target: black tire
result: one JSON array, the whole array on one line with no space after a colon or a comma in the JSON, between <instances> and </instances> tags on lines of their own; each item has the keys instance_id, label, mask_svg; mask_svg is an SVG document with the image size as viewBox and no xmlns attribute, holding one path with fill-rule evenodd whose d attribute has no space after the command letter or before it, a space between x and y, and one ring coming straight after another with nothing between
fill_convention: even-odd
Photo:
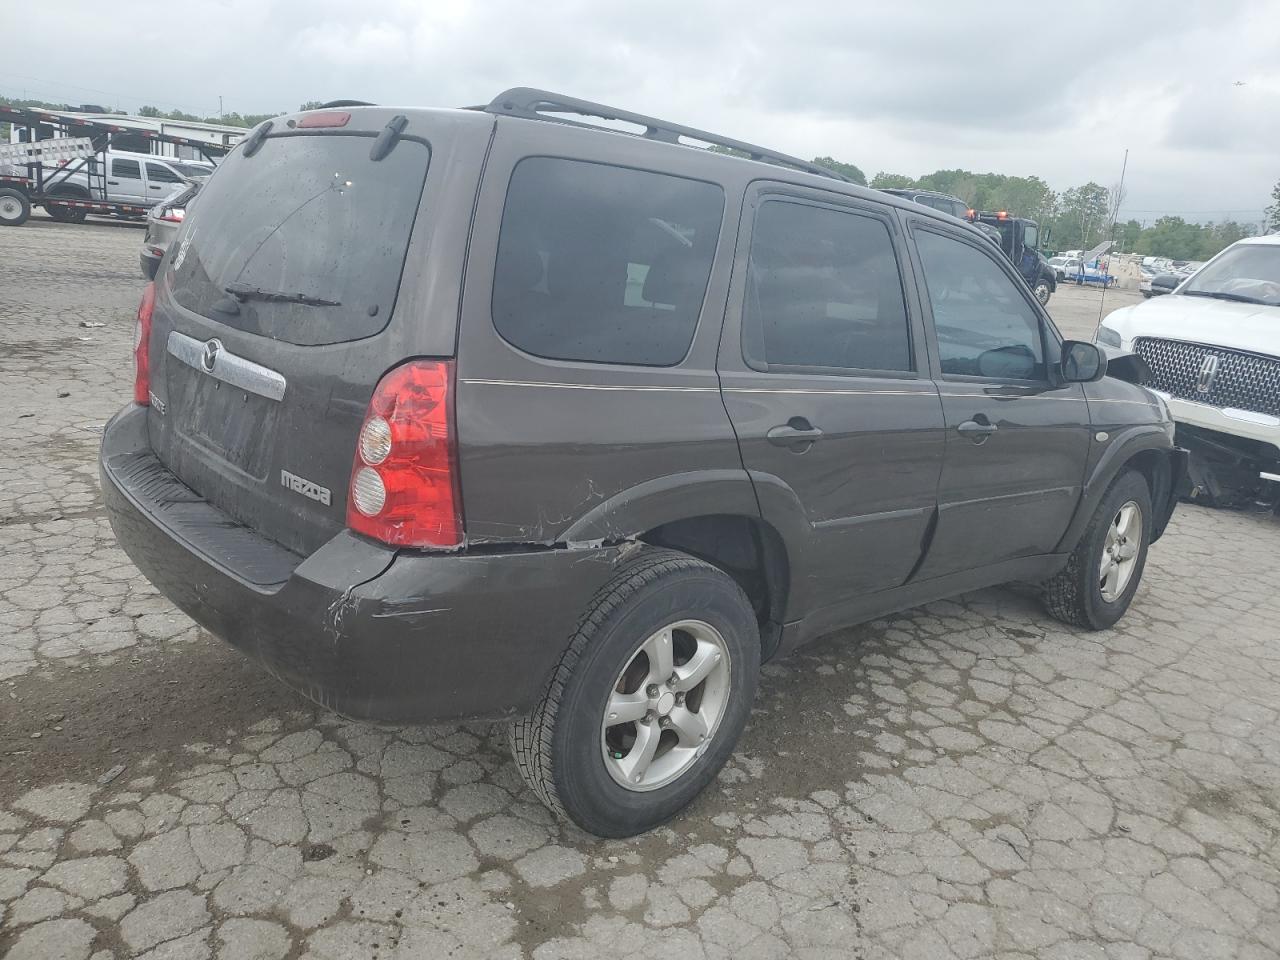
<instances>
[{"instance_id":1,"label":"black tire","mask_svg":"<svg viewBox=\"0 0 1280 960\"><path fill-rule=\"evenodd\" d=\"M1037 300L1042 306L1047 305L1050 299L1052 291L1047 280L1041 279L1036 282L1033 292Z\"/></svg>"},{"instance_id":2,"label":"black tire","mask_svg":"<svg viewBox=\"0 0 1280 960\"><path fill-rule=\"evenodd\" d=\"M29 198L23 191L14 188L0 187L0 226L19 226L26 222L30 215L31 209Z\"/></svg>"},{"instance_id":3,"label":"black tire","mask_svg":"<svg viewBox=\"0 0 1280 960\"><path fill-rule=\"evenodd\" d=\"M43 205L50 217L60 222L69 223L83 223L87 216L87 209L62 205L47 199ZM88 199L88 193L81 188L73 186L59 186L52 189L48 194L47 198L60 197L82 200Z\"/></svg>"},{"instance_id":4,"label":"black tire","mask_svg":"<svg viewBox=\"0 0 1280 960\"><path fill-rule=\"evenodd\" d=\"M705 788L729 757L747 721L754 698L760 660L759 630L752 608L739 586L719 568L675 551L651 549L618 572L597 594L578 626L536 709L510 726L510 749L524 779L551 812L603 837L627 837L649 830L674 816ZM643 793L620 786L605 766L602 735L605 706L619 676L645 640L666 625L693 618L713 626L724 640L729 654L729 694L710 744L676 780Z\"/></svg>"},{"instance_id":5,"label":"black tire","mask_svg":"<svg viewBox=\"0 0 1280 960\"><path fill-rule=\"evenodd\" d=\"M1042 598L1047 611L1056 618L1071 625L1091 630L1105 629L1115 624L1126 612L1141 581L1151 537L1153 510L1150 490L1145 478L1135 470L1126 470L1113 481L1063 570L1042 584ZM1121 508L1132 501L1141 511L1141 539L1135 558L1135 563L1126 588L1110 602L1104 598L1098 573L1103 558L1108 531Z\"/></svg>"}]
</instances>

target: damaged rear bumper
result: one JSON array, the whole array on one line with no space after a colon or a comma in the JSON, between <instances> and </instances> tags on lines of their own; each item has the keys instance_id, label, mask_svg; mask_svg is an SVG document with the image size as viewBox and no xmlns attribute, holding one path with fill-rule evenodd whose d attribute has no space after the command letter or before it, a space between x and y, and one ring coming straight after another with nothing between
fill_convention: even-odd
<instances>
[{"instance_id":1,"label":"damaged rear bumper","mask_svg":"<svg viewBox=\"0 0 1280 960\"><path fill-rule=\"evenodd\" d=\"M510 716L526 712L537 702L581 615L629 545L434 554L395 550L343 531L306 558L292 554L241 525L183 485L150 451L145 408L130 406L117 415L106 427L100 457L101 489L118 542L146 577L199 624L261 662L269 672L321 705L351 717L403 723Z\"/></svg>"}]
</instances>

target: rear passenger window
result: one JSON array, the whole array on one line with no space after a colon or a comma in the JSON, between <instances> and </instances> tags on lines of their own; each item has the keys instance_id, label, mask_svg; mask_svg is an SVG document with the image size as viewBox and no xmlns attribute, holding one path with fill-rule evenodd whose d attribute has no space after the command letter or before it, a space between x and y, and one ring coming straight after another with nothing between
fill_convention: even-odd
<instances>
[{"instance_id":1,"label":"rear passenger window","mask_svg":"<svg viewBox=\"0 0 1280 960\"><path fill-rule=\"evenodd\" d=\"M768 200L759 207L752 237L743 320L745 357L753 366L855 369L874 371L912 371L907 314L898 264L887 225L874 217L788 201Z\"/></svg>"},{"instance_id":2,"label":"rear passenger window","mask_svg":"<svg viewBox=\"0 0 1280 960\"><path fill-rule=\"evenodd\" d=\"M116 178L123 178L140 179L141 175L139 163L135 160L113 159L111 163L112 176Z\"/></svg>"},{"instance_id":3,"label":"rear passenger window","mask_svg":"<svg viewBox=\"0 0 1280 960\"><path fill-rule=\"evenodd\" d=\"M147 177L149 181L160 182L180 183L183 182L181 178L167 167L155 164L149 163L146 166Z\"/></svg>"},{"instance_id":4,"label":"rear passenger window","mask_svg":"<svg viewBox=\"0 0 1280 960\"><path fill-rule=\"evenodd\" d=\"M541 357L562 360L664 366L678 364L689 350L704 297L723 215L723 191L716 185L655 173L587 162L548 158L528 158L519 163L512 176L502 217L492 300L493 321L501 336L518 348Z\"/></svg>"}]
</instances>

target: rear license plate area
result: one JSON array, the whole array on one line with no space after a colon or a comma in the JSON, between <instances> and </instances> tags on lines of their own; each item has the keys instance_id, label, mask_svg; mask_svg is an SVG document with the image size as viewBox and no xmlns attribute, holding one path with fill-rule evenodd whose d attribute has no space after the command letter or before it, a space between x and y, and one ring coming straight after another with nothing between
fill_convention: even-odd
<instances>
[{"instance_id":1,"label":"rear license plate area","mask_svg":"<svg viewBox=\"0 0 1280 960\"><path fill-rule=\"evenodd\" d=\"M265 479L270 463L270 452L279 410L277 402L241 389L179 363L169 363L168 367L170 404L168 414L174 427L180 435L257 480Z\"/></svg>"}]
</instances>

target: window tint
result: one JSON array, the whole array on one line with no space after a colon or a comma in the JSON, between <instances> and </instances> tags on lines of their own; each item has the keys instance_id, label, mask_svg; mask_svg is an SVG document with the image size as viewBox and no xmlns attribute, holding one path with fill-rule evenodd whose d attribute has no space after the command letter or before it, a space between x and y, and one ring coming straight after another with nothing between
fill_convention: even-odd
<instances>
[{"instance_id":1,"label":"window tint","mask_svg":"<svg viewBox=\"0 0 1280 960\"><path fill-rule=\"evenodd\" d=\"M157 182L178 183L183 182L181 178L167 167L162 165L151 163L146 163L146 169L147 177L150 182Z\"/></svg>"},{"instance_id":2,"label":"window tint","mask_svg":"<svg viewBox=\"0 0 1280 960\"><path fill-rule=\"evenodd\" d=\"M117 159L112 159L111 164L112 178L125 178L140 179L141 175L139 162L135 160Z\"/></svg>"},{"instance_id":3,"label":"window tint","mask_svg":"<svg viewBox=\"0 0 1280 960\"><path fill-rule=\"evenodd\" d=\"M689 350L706 289L723 213L723 192L718 186L677 177L595 163L548 158L526 158L512 174L502 218L492 300L494 326L507 341L529 353L552 359L661 366L678 364Z\"/></svg>"},{"instance_id":4,"label":"window tint","mask_svg":"<svg viewBox=\"0 0 1280 960\"><path fill-rule=\"evenodd\" d=\"M744 314L744 354L757 365L903 371L912 370L908 323L898 266L887 225L872 217L799 203L771 200L759 206L752 237Z\"/></svg>"},{"instance_id":5,"label":"window tint","mask_svg":"<svg viewBox=\"0 0 1280 960\"><path fill-rule=\"evenodd\" d=\"M370 161L370 138L343 135L268 137L255 155L246 158L242 149L232 150L203 188L184 223L171 264L174 296L182 306L233 327L302 346L352 341L379 332L386 324L396 301L408 246L430 160L426 145L404 138L383 160ZM255 296L231 296L226 288L260 290Z\"/></svg>"},{"instance_id":6,"label":"window tint","mask_svg":"<svg viewBox=\"0 0 1280 960\"><path fill-rule=\"evenodd\" d=\"M1002 379L1042 380L1046 375L1040 319L1005 272L988 256L968 243L920 230L915 235L933 313L942 373Z\"/></svg>"}]
</instances>

